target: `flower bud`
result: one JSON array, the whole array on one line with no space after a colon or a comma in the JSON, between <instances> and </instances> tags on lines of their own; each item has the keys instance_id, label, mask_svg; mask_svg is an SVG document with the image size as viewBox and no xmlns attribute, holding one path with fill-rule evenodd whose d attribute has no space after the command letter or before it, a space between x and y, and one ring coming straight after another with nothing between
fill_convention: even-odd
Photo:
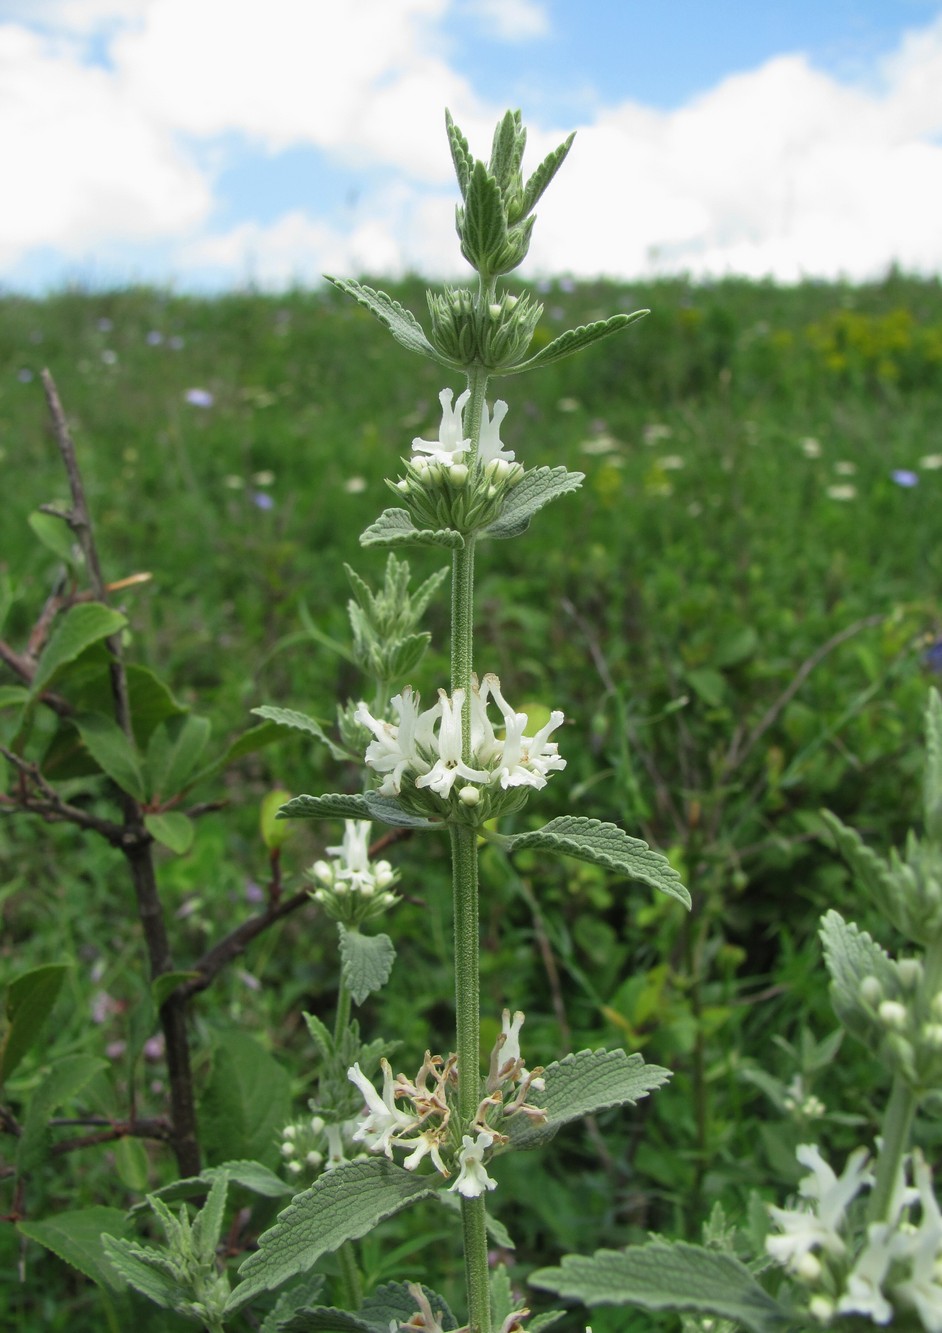
<instances>
[{"instance_id":1,"label":"flower bud","mask_svg":"<svg viewBox=\"0 0 942 1333\"><path fill-rule=\"evenodd\" d=\"M459 790L458 794L459 798L464 805L469 806L477 805L480 799L480 793L479 789L471 785L466 785Z\"/></svg>"},{"instance_id":2,"label":"flower bud","mask_svg":"<svg viewBox=\"0 0 942 1333\"><path fill-rule=\"evenodd\" d=\"M888 1028L897 1031L901 1031L906 1027L908 1014L905 1006L898 1001L884 1000L879 1005L877 1010L880 1021Z\"/></svg>"},{"instance_id":3,"label":"flower bud","mask_svg":"<svg viewBox=\"0 0 942 1333\"><path fill-rule=\"evenodd\" d=\"M883 998L883 988L877 977L872 974L863 979L860 985L860 996L864 1003L876 1009Z\"/></svg>"},{"instance_id":4,"label":"flower bud","mask_svg":"<svg viewBox=\"0 0 942 1333\"><path fill-rule=\"evenodd\" d=\"M921 961L916 958L899 959L898 966L898 972L903 989L907 991L914 991L922 979L923 969Z\"/></svg>"}]
</instances>

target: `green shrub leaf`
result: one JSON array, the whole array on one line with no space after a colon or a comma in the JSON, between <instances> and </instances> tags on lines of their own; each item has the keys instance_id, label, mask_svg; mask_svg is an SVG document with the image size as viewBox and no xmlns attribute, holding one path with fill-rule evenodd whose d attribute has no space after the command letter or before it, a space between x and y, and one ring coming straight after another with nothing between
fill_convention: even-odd
<instances>
[{"instance_id":1,"label":"green shrub leaf","mask_svg":"<svg viewBox=\"0 0 942 1333\"><path fill-rule=\"evenodd\" d=\"M57 1213L54 1218L17 1223L17 1228L22 1235L40 1244L102 1287L121 1291L125 1283L117 1275L105 1256L103 1241L106 1236L125 1239L131 1233L128 1215L122 1210L101 1206L95 1206L84 1209Z\"/></svg>"},{"instance_id":2,"label":"green shrub leaf","mask_svg":"<svg viewBox=\"0 0 942 1333\"><path fill-rule=\"evenodd\" d=\"M644 841L630 837L614 824L576 816L561 816L538 830L504 838L504 845L512 851L528 848L538 848L568 855L597 864L618 872L627 878L644 883L675 898L689 908L690 897L678 874L663 855L652 850Z\"/></svg>"},{"instance_id":3,"label":"green shrub leaf","mask_svg":"<svg viewBox=\"0 0 942 1333\"><path fill-rule=\"evenodd\" d=\"M31 685L31 693L34 698L50 685L63 669L78 658L88 647L119 632L128 623L124 615L101 603L88 602L72 606L56 623L48 642L39 659Z\"/></svg>"},{"instance_id":4,"label":"green shrub leaf","mask_svg":"<svg viewBox=\"0 0 942 1333\"><path fill-rule=\"evenodd\" d=\"M250 1256L239 1270L243 1280L228 1299L227 1311L236 1311L260 1292L275 1288L293 1276L311 1268L322 1255L334 1251L346 1241L357 1239L371 1231L379 1222L411 1204L436 1192L436 1185L426 1176L416 1176L382 1157L365 1161L345 1163L320 1177L311 1188L296 1196L280 1215L274 1227L260 1237L258 1251Z\"/></svg>"},{"instance_id":5,"label":"green shrub leaf","mask_svg":"<svg viewBox=\"0 0 942 1333\"><path fill-rule=\"evenodd\" d=\"M240 1032L230 1031L219 1036L214 1049L212 1072L203 1094L200 1110L202 1136L207 1144L207 1154L217 1162L244 1158L257 1159L263 1163L273 1163L277 1157L276 1143L281 1129L291 1116L291 1098L290 1079L285 1069L252 1038Z\"/></svg>"},{"instance_id":6,"label":"green shrub leaf","mask_svg":"<svg viewBox=\"0 0 942 1333\"><path fill-rule=\"evenodd\" d=\"M211 726L209 719L188 714L173 717L157 725L150 735L146 756L146 770L150 799L156 803L163 803L178 795L186 788L196 769L210 736Z\"/></svg>"},{"instance_id":7,"label":"green shrub leaf","mask_svg":"<svg viewBox=\"0 0 942 1333\"><path fill-rule=\"evenodd\" d=\"M134 746L122 729L113 718L97 713L84 713L76 716L73 721L87 750L101 770L116 783L118 787L140 801L145 800L146 790L142 769Z\"/></svg>"},{"instance_id":8,"label":"green shrub leaf","mask_svg":"<svg viewBox=\"0 0 942 1333\"><path fill-rule=\"evenodd\" d=\"M0 1047L0 1087L9 1076L29 1049L35 1044L52 1009L69 968L67 964L48 964L30 970L11 981L7 988L4 1007L5 1029Z\"/></svg>"},{"instance_id":9,"label":"green shrub leaf","mask_svg":"<svg viewBox=\"0 0 942 1333\"><path fill-rule=\"evenodd\" d=\"M62 1058L55 1063L33 1093L28 1106L21 1134L17 1143L16 1162L19 1172L29 1171L44 1158L48 1144L48 1120L53 1113L79 1093L97 1073L109 1066L107 1061L92 1056L73 1055Z\"/></svg>"},{"instance_id":10,"label":"green shrub leaf","mask_svg":"<svg viewBox=\"0 0 942 1333\"><path fill-rule=\"evenodd\" d=\"M195 838L195 824L188 816L181 812L165 812L167 813L145 814L144 823L147 830L156 841L178 855L182 855L189 851Z\"/></svg>"}]
</instances>

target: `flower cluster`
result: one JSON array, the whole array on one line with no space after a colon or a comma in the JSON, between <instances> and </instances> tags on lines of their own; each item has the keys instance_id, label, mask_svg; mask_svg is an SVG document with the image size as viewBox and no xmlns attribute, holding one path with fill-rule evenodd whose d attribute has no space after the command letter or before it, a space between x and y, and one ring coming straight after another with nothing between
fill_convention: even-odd
<instances>
[{"instance_id":1,"label":"flower cluster","mask_svg":"<svg viewBox=\"0 0 942 1333\"><path fill-rule=\"evenodd\" d=\"M357 926L384 913L400 900L390 889L399 876L386 860L369 861L369 838L372 825L370 820L346 820L342 844L326 848L331 861L317 860L308 874L318 886L311 895L324 909L331 918L349 926Z\"/></svg>"},{"instance_id":2,"label":"flower cluster","mask_svg":"<svg viewBox=\"0 0 942 1333\"><path fill-rule=\"evenodd\" d=\"M466 691L457 688L450 697L441 689L437 703L420 712L420 696L407 687L391 701L397 722L375 719L363 701L357 706L355 718L374 735L365 752L366 765L382 777L379 794L399 797L414 810L439 816L445 813L442 802L449 802L454 812L474 812L478 823L508 809L518 808L528 789L544 787L550 774L566 766L550 736L565 720L561 711L553 711L547 723L530 736L526 734L528 715L514 711L503 696L498 676L488 673L480 684L473 676L470 703L470 761L463 760L462 719ZM501 713L503 736L499 738L487 711L491 698Z\"/></svg>"},{"instance_id":3,"label":"flower cluster","mask_svg":"<svg viewBox=\"0 0 942 1333\"><path fill-rule=\"evenodd\" d=\"M309 1118L287 1124L281 1131L280 1151L284 1161L285 1170L296 1178L304 1172L313 1173L332 1170L349 1159L348 1154L357 1122L327 1123L322 1116L316 1114Z\"/></svg>"},{"instance_id":4,"label":"flower cluster","mask_svg":"<svg viewBox=\"0 0 942 1333\"><path fill-rule=\"evenodd\" d=\"M888 1205L886 1220L869 1223L863 1243L852 1244L847 1210L862 1188L873 1184L865 1149L856 1149L838 1178L814 1145L804 1145L797 1150L798 1160L812 1172L799 1183L799 1193L809 1206L792 1209L769 1208L771 1217L781 1232L766 1239L767 1252L805 1285L809 1292L809 1313L817 1322L828 1325L835 1316L858 1315L882 1326L894 1321L894 1314L913 1311L927 1333L942 1333L942 1216L932 1188L931 1172L918 1150L912 1157L913 1185L908 1185L902 1173ZM918 1226L909 1216L918 1205Z\"/></svg>"},{"instance_id":5,"label":"flower cluster","mask_svg":"<svg viewBox=\"0 0 942 1333\"><path fill-rule=\"evenodd\" d=\"M515 459L514 451L506 450L500 437L500 427L507 411L507 404L499 399L490 412L486 403L483 408L480 435L476 453L470 436L465 435L464 410L470 398L470 391L466 389L454 400L453 390L446 388L438 395L443 412L437 440L428 441L418 437L414 439L412 458L405 461L406 476L390 484L398 498L405 503L412 519L420 529L448 529L467 533L485 527L499 515L508 492L523 478L524 469Z\"/></svg>"},{"instance_id":6,"label":"flower cluster","mask_svg":"<svg viewBox=\"0 0 942 1333\"><path fill-rule=\"evenodd\" d=\"M445 1178L455 1177L448 1189L471 1199L497 1186L485 1167L493 1151L508 1142L501 1130L502 1122L518 1113L542 1123L546 1112L526 1102L530 1090L543 1090L542 1070L526 1071L519 1049L519 1033L525 1017L518 1011L512 1019L506 1009L492 1056L486 1090L470 1126L457 1125L451 1104L457 1092L457 1058L451 1054L447 1059L427 1053L414 1080L401 1073L394 1077L388 1060L382 1059L383 1087L381 1095L356 1063L348 1071L348 1077L363 1094L365 1110L352 1137L369 1151L392 1158L394 1149L408 1151L401 1165L412 1171L428 1156L436 1170Z\"/></svg>"}]
</instances>

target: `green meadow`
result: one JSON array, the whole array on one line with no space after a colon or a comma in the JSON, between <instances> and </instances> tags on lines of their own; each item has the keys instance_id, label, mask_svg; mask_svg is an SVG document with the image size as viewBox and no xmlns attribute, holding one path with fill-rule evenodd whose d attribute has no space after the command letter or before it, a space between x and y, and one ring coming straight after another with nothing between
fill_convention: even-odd
<instances>
[{"instance_id":1,"label":"green meadow","mask_svg":"<svg viewBox=\"0 0 942 1333\"><path fill-rule=\"evenodd\" d=\"M482 1006L490 1049L503 1007L525 1008L527 1056L546 1064L568 1050L617 1045L676 1071L670 1084L629 1114L604 1115L560 1135L535 1168L526 1153L499 1159L493 1210L514 1241L518 1278L566 1251L623 1245L653 1229L694 1240L712 1202L739 1216L770 1182L797 1177L793 1149L809 1132L839 1155L873 1131L866 1051L828 1045L834 1027L816 929L821 911L833 906L867 928L868 915L819 818L826 807L883 851L917 818L926 690L942 678L942 310L939 282L892 274L873 286L546 282L537 347L571 326L647 306L647 318L570 361L489 386L510 404L502 439L524 464L562 465L586 474L578 503L564 499L538 514L524 540L479 547L480 672L495 671L519 708L564 710L558 741L568 764L534 808L505 821L527 829L568 810L615 822L668 855L692 893L693 913L580 862L482 851ZM63 567L30 521L40 506L69 497L39 378L52 370L76 443L112 603L126 614L125 659L157 671L180 705L209 720L217 752L258 722L250 710L268 702L334 722L337 700L358 699L359 679L347 653L348 563L375 587L386 556L359 548L358 535L392 499L386 486L415 437L436 435L442 371L393 343L366 312L333 290L195 298L144 289L0 299L0 640L22 654ZM176 1173L159 1139L122 1138L67 1152L78 1120L113 1126L133 1098L137 1116L165 1115L167 1090L160 1038L133 1032L148 982L140 925L121 856L75 828L13 811L17 773L0 761L0 986L40 965L70 965L43 1038L16 1067L0 1099L0 1325L15 1331L190 1327L122 1291L102 1292L25 1233L30 1223L93 1205L125 1210ZM206 1161L251 1158L281 1170L280 1127L306 1112L315 1055L302 1013L329 1015L338 967L333 933L310 902L263 931L191 1001L189 1021ZM267 794L357 790L361 780L311 737L285 731L210 776L191 796L203 809L190 850L158 854L159 884L177 969L184 971L277 891L293 895L338 826L298 823L275 859L259 828ZM360 1026L410 1056L452 1032L449 865L402 837L386 853L401 870L403 900L388 926L399 955L382 1003L362 1005ZM459 1291L454 1242L418 1210L386 1224L361 1247L369 1279L405 1281L417 1251ZM53 1060L81 1052L106 1065L58 1115L29 1172L14 1171L19 1116ZM447 676L447 596L438 595L426 618L433 642L412 683L429 692ZM230 1235L232 1270L276 1210L268 1200ZM62 790L92 812L111 801L107 780L72 775ZM424 285L412 279L385 289L423 319ZM440 551L407 552L417 581L442 566ZM594 1330L653 1326L598 1311ZM242 1092L222 1100L218 1073L224 1061ZM0 709L0 743L12 740L12 712ZM0 692L17 678L0 660Z\"/></svg>"}]
</instances>

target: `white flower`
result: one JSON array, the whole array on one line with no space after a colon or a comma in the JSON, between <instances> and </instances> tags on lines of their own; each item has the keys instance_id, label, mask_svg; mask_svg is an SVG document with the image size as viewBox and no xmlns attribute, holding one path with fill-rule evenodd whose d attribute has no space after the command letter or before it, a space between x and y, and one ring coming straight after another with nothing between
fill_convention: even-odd
<instances>
[{"instance_id":1,"label":"white flower","mask_svg":"<svg viewBox=\"0 0 942 1333\"><path fill-rule=\"evenodd\" d=\"M483 1162L484 1153L494 1144L494 1135L487 1130L478 1128L476 1138L463 1134L462 1145L459 1155L459 1175L449 1189L460 1193L465 1199L478 1197L486 1190L494 1190L498 1182L488 1175Z\"/></svg>"},{"instance_id":2,"label":"white flower","mask_svg":"<svg viewBox=\"0 0 942 1333\"><path fill-rule=\"evenodd\" d=\"M479 464L483 466L492 461L514 462L515 452L504 449L499 433L500 426L508 410L506 402L499 400L494 403L493 417L489 415L487 404L484 403L478 452L477 457Z\"/></svg>"},{"instance_id":3,"label":"white flower","mask_svg":"<svg viewBox=\"0 0 942 1333\"><path fill-rule=\"evenodd\" d=\"M379 1096L372 1084L361 1071L357 1062L347 1072L347 1077L362 1091L368 1110L368 1114L360 1119L359 1126L353 1136L354 1142L363 1142L370 1152L383 1152L388 1158L392 1158L392 1143L395 1136L405 1134L419 1123L416 1117L396 1107L394 1099L394 1081L390 1065L384 1058L381 1062L384 1077L383 1096Z\"/></svg>"},{"instance_id":4,"label":"white flower","mask_svg":"<svg viewBox=\"0 0 942 1333\"><path fill-rule=\"evenodd\" d=\"M463 410L470 397L470 390L466 389L452 406L453 390L445 388L438 397L443 411L438 441L429 442L416 437L413 441L413 452L428 455L428 460L448 467L463 461L463 456L471 447L471 439L463 437Z\"/></svg>"},{"instance_id":5,"label":"white flower","mask_svg":"<svg viewBox=\"0 0 942 1333\"><path fill-rule=\"evenodd\" d=\"M426 1129L414 1140L410 1140L397 1145L404 1147L415 1145L412 1153L402 1161L404 1168L411 1171L416 1168L426 1155L430 1156L435 1167L446 1179L451 1173L446 1166L441 1156L440 1149L440 1135L433 1129Z\"/></svg>"},{"instance_id":6,"label":"white flower","mask_svg":"<svg viewBox=\"0 0 942 1333\"><path fill-rule=\"evenodd\" d=\"M505 733L499 767L494 775L505 789L513 786L528 785L538 789L546 786L547 774L565 767L567 762L559 757L557 742L546 743L548 736L563 723L564 715L560 710L552 712L548 723L531 738L523 734L528 722L527 714L514 712L501 694L499 678L491 674L485 676L482 698L486 690L496 701L505 721Z\"/></svg>"},{"instance_id":7,"label":"white flower","mask_svg":"<svg viewBox=\"0 0 942 1333\"><path fill-rule=\"evenodd\" d=\"M471 784L509 788L523 786L544 787L549 773L565 768L565 761L558 756L558 745L547 738L564 720L563 712L553 711L548 722L531 737L524 734L528 723L527 714L514 712L502 695L497 675L486 675L481 687L473 677L470 707L470 761L463 758L462 714L466 696L464 689L456 689L451 697L440 689L438 703L423 712L418 711L419 699L408 686L391 701L399 723L375 719L362 701L357 706L354 718L374 735L364 755L367 765L385 777L378 790L383 795L399 796L405 776L410 777L418 790L427 788L446 801L458 779L461 802L468 806L479 803ZM486 712L489 696L496 700L504 722L504 737L499 739Z\"/></svg>"},{"instance_id":8,"label":"white flower","mask_svg":"<svg viewBox=\"0 0 942 1333\"><path fill-rule=\"evenodd\" d=\"M868 1242L858 1257L853 1269L847 1279L845 1292L838 1302L837 1309L839 1313L867 1315L874 1322L881 1325L889 1323L893 1314L893 1307L886 1299L881 1289L894 1256L893 1240L894 1236L893 1228L885 1222L868 1226Z\"/></svg>"},{"instance_id":9,"label":"white flower","mask_svg":"<svg viewBox=\"0 0 942 1333\"><path fill-rule=\"evenodd\" d=\"M922 1211L920 1226L915 1234L907 1236L912 1264L911 1278L894 1285L893 1294L900 1297L908 1306L915 1307L924 1328L931 1333L942 1333L942 1274L939 1270L939 1260L942 1253L942 1216L932 1188L931 1173L921 1153L917 1151L913 1155L915 1180Z\"/></svg>"},{"instance_id":10,"label":"white flower","mask_svg":"<svg viewBox=\"0 0 942 1333\"><path fill-rule=\"evenodd\" d=\"M487 783L490 775L487 771L476 769L464 763L462 759L462 713L465 696L464 690L458 688L450 699L443 690L439 690L441 719L438 738L439 757L428 773L417 778L414 785L418 788L428 787L442 797L447 798L456 779L460 777L469 782Z\"/></svg>"},{"instance_id":11,"label":"white flower","mask_svg":"<svg viewBox=\"0 0 942 1333\"><path fill-rule=\"evenodd\" d=\"M846 1209L864 1183L873 1183L866 1170L867 1152L862 1148L854 1151L848 1159L842 1176L838 1178L814 1145L802 1145L797 1150L798 1160L812 1172L799 1183L799 1193L805 1199L815 1201L813 1209L782 1209L770 1206L769 1213L784 1234L766 1238L766 1250L773 1258L794 1271L805 1255L819 1247L836 1257L844 1254L846 1247L838 1231L843 1222Z\"/></svg>"},{"instance_id":12,"label":"white flower","mask_svg":"<svg viewBox=\"0 0 942 1333\"><path fill-rule=\"evenodd\" d=\"M356 721L373 732L375 740L369 744L365 757L366 764L376 771L387 775L378 790L381 795L399 795L403 775L408 770L426 772L429 766L417 749L420 744L427 750L433 747L433 724L440 711L440 703L423 713L418 712L419 697L408 686L390 701L399 718L398 725L374 719L363 701L358 703L354 716Z\"/></svg>"}]
</instances>

